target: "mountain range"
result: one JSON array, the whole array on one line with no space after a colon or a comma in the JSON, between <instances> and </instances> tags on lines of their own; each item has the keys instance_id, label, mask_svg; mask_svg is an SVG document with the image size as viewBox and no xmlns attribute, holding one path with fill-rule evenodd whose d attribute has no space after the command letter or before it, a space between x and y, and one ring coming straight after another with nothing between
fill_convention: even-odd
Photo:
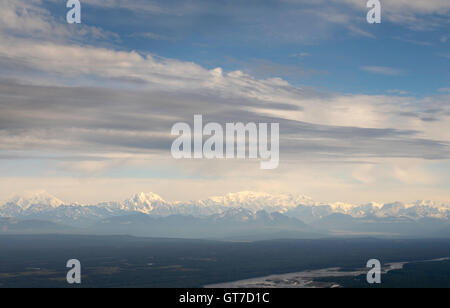
<instances>
[{"instance_id":1,"label":"mountain range","mask_svg":"<svg viewBox=\"0 0 450 308\"><path fill-rule=\"evenodd\" d=\"M332 203L320 203L302 195L281 194L277 195L253 192L241 192L189 202L170 202L153 193L140 193L120 202L104 202L97 204L68 204L44 191L13 197L0 206L0 233L82 233L105 234L123 234L160 237L217 238L236 238L311 237L335 235L349 236L368 235L412 237L450 237L449 218L450 206L429 201L419 201L412 203L397 202L382 204L374 202L360 205L349 204L340 202Z\"/></svg>"}]
</instances>

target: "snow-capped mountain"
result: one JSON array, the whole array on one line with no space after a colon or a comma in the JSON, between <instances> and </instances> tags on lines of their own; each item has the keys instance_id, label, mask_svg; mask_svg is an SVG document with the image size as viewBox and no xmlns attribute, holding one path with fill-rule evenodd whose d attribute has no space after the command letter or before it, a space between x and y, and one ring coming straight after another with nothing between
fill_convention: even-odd
<instances>
[{"instance_id":1,"label":"snow-capped mountain","mask_svg":"<svg viewBox=\"0 0 450 308\"><path fill-rule=\"evenodd\" d=\"M341 203L324 204L318 203L314 205L303 205L301 204L291 209L285 213L288 216L299 218L308 223L313 222L333 214L340 214L347 215L354 218L375 217L381 218L396 217L404 217L416 220L424 218L432 218L444 220L448 220L450 216L450 206L446 205L440 205L431 202L417 201L416 203L410 204L398 202L392 203L381 204L373 202L371 203L360 205L345 204Z\"/></svg>"},{"instance_id":2,"label":"snow-capped mountain","mask_svg":"<svg viewBox=\"0 0 450 308\"><path fill-rule=\"evenodd\" d=\"M7 203L13 203L22 208L26 209L34 205L41 204L53 208L55 208L65 203L54 196L50 194L45 191L31 191L27 192L20 196L16 196L10 199Z\"/></svg>"},{"instance_id":3,"label":"snow-capped mountain","mask_svg":"<svg viewBox=\"0 0 450 308\"><path fill-rule=\"evenodd\" d=\"M7 217L16 217L21 215L25 213L37 213L50 210L55 209L64 204L64 202L44 191L38 191L34 192L27 192L20 196L16 196L8 200L4 205L0 207L0 216Z\"/></svg>"},{"instance_id":4,"label":"snow-capped mountain","mask_svg":"<svg viewBox=\"0 0 450 308\"><path fill-rule=\"evenodd\" d=\"M163 207L168 203L164 200L158 195L153 193L139 193L121 203L119 207L121 210L128 211L132 211L141 213L148 214L152 213L155 209Z\"/></svg>"},{"instance_id":5,"label":"snow-capped mountain","mask_svg":"<svg viewBox=\"0 0 450 308\"><path fill-rule=\"evenodd\" d=\"M272 194L244 191L246 192L231 193L224 196L210 197L210 198L198 201L197 203L205 207L240 208L244 208L255 212L263 210L269 212L277 212L284 213L288 211L289 209L294 208L301 204L312 206L316 204L311 198L303 196L295 196L290 194L270 195Z\"/></svg>"}]
</instances>

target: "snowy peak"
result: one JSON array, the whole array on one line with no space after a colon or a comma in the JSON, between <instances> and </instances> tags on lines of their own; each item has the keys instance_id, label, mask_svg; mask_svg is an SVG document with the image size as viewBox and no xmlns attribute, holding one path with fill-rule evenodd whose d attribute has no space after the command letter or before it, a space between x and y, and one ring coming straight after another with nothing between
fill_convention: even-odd
<instances>
[{"instance_id":1,"label":"snowy peak","mask_svg":"<svg viewBox=\"0 0 450 308\"><path fill-rule=\"evenodd\" d=\"M222 196L218 196L199 201L199 203L203 204L206 206L221 206L226 208L241 207L254 211L265 210L271 212L284 212L291 208L295 207L301 204L306 205L314 205L315 203L311 198L303 196L294 196L290 194L285 194L273 195L266 193L247 191L242 191L244 192L232 193Z\"/></svg>"},{"instance_id":2,"label":"snowy peak","mask_svg":"<svg viewBox=\"0 0 450 308\"><path fill-rule=\"evenodd\" d=\"M156 194L152 193L140 193L135 195L131 198L123 202L121 208L124 210L129 210L147 214L151 213L156 207L160 206L165 204L166 202L163 198Z\"/></svg>"},{"instance_id":3,"label":"snowy peak","mask_svg":"<svg viewBox=\"0 0 450 308\"><path fill-rule=\"evenodd\" d=\"M141 192L141 193L135 195L129 200L131 200L136 203L145 204L151 204L157 202L159 202L164 203L165 201L162 197L154 193L145 193Z\"/></svg>"},{"instance_id":4,"label":"snowy peak","mask_svg":"<svg viewBox=\"0 0 450 308\"><path fill-rule=\"evenodd\" d=\"M7 201L3 206L0 206L0 217L18 217L26 214L47 212L58 209L59 207L64 205L64 202L58 199L52 195L44 191L37 191L33 192L27 192L19 196L16 196Z\"/></svg>"},{"instance_id":5,"label":"snowy peak","mask_svg":"<svg viewBox=\"0 0 450 308\"><path fill-rule=\"evenodd\" d=\"M19 196L15 196L5 203L8 204L13 204L20 208L25 210L33 206L43 206L53 208L57 208L65 203L54 196L50 194L45 191L30 191L32 192L27 192Z\"/></svg>"}]
</instances>

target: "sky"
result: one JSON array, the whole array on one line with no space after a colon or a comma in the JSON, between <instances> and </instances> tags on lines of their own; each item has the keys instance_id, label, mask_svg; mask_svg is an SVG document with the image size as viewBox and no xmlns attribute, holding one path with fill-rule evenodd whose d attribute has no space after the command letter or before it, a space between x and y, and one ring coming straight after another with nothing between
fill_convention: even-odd
<instances>
[{"instance_id":1,"label":"sky","mask_svg":"<svg viewBox=\"0 0 450 308\"><path fill-rule=\"evenodd\" d=\"M82 24L67 24L66 0L1 0L0 5L0 200L31 190L45 190L68 202L93 202L124 199L138 192L154 192L169 200L190 200L245 190L308 195L319 202L338 201L357 203L427 200L450 203L450 7L449 0L382 0L382 24L370 24L365 20L368 9L364 0L214 0L169 1L81 0ZM205 122L280 122L280 166L274 170L260 170L258 160L175 160L171 155L171 127L178 122L192 123L195 114L202 114Z\"/></svg>"}]
</instances>

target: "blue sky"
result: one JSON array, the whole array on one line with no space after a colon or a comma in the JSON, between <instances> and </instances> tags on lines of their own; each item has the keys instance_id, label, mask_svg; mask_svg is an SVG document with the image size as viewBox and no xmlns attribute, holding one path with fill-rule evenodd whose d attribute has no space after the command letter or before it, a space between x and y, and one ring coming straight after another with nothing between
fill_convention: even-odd
<instances>
[{"instance_id":1,"label":"blue sky","mask_svg":"<svg viewBox=\"0 0 450 308\"><path fill-rule=\"evenodd\" d=\"M213 0L169 1L82 0L82 25L68 25L65 21L67 9L63 0L4 0L0 8L0 199L23 190L46 189L63 199L74 201L95 201L124 198L139 191L153 191L168 199L194 199L241 190L302 193L326 201L356 202L431 199L450 202L448 170L450 155L450 3L446 0L382 0L382 24L368 24L366 2L362 0ZM281 125L281 163L279 169L269 174L258 170L257 163L245 161L174 161L170 156L170 127L179 119L190 123L196 112L218 122L277 120Z\"/></svg>"},{"instance_id":2,"label":"blue sky","mask_svg":"<svg viewBox=\"0 0 450 308\"><path fill-rule=\"evenodd\" d=\"M321 5L316 5L303 1L208 1L175 1L171 6L160 2L151 2L164 8L153 11L132 10L126 7L113 7L89 4L83 3L83 23L118 34L119 40L106 42L115 48L150 53L166 57L195 62L207 68L221 67L228 71L245 68L251 73L260 63L273 64L266 71L256 73L265 77L281 77L296 85L309 85L342 92L380 94L393 90L403 90L415 96L430 95L447 86L450 75L448 68L449 40L449 22L446 14L422 17L424 25L420 27L415 24L396 22L386 18L382 18L382 24L371 25L366 22L365 15L368 10L359 9L343 1L330 1ZM44 3L51 13L63 19L67 10L60 1ZM361 68L375 66L390 68L394 73L371 73ZM344 14L348 20L340 22L331 22L332 16L318 16L321 12L325 14ZM189 9L183 10L186 4L190 2Z\"/></svg>"}]
</instances>

